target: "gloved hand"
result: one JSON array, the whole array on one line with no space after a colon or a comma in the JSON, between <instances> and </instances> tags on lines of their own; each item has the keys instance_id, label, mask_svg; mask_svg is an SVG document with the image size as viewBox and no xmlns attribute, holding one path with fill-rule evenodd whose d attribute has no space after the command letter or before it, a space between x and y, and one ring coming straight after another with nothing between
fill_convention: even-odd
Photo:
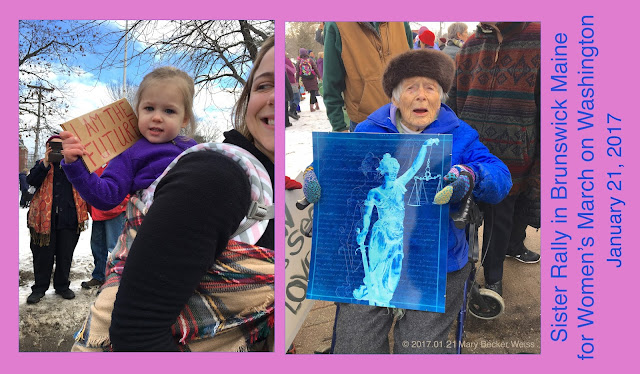
<instances>
[{"instance_id":1,"label":"gloved hand","mask_svg":"<svg viewBox=\"0 0 640 374\"><path fill-rule=\"evenodd\" d=\"M321 189L315 173L312 166L308 166L304 173L303 188L303 192L306 198L309 203L314 203L318 201L320 197L321 193Z\"/></svg>"},{"instance_id":2,"label":"gloved hand","mask_svg":"<svg viewBox=\"0 0 640 374\"><path fill-rule=\"evenodd\" d=\"M310 204L317 202L320 198L321 193L321 189L315 173L313 170L313 166L310 165L305 169L303 183L303 191L305 198L297 202L296 205L301 210L305 208Z\"/></svg>"},{"instance_id":3,"label":"gloved hand","mask_svg":"<svg viewBox=\"0 0 640 374\"><path fill-rule=\"evenodd\" d=\"M464 165L454 165L444 177L444 182L450 183L434 196L434 203L440 205L450 203L456 203L462 200L469 193L473 190L475 183L475 175L472 169Z\"/></svg>"}]
</instances>

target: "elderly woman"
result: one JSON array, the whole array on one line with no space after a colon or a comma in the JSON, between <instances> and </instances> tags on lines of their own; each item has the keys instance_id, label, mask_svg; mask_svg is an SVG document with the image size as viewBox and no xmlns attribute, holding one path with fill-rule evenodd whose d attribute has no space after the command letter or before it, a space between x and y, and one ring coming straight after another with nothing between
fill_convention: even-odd
<instances>
[{"instance_id":1,"label":"elderly woman","mask_svg":"<svg viewBox=\"0 0 640 374\"><path fill-rule=\"evenodd\" d=\"M466 23L460 22L456 22L449 25L448 32L449 38L447 41L446 45L442 51L451 57L455 61L456 55L468 38L468 27Z\"/></svg>"},{"instance_id":2,"label":"elderly woman","mask_svg":"<svg viewBox=\"0 0 640 374\"><path fill-rule=\"evenodd\" d=\"M452 167L445 179L450 184L437 194L434 202L438 204L451 203L451 211L456 211L461 200L471 192L476 200L495 203L501 201L508 193L511 187L511 176L505 164L489 152L479 140L477 132L464 122L458 119L452 110L442 103L445 93L451 86L454 74L454 64L446 54L430 49L407 51L391 60L383 76L383 88L392 101L374 112L356 128L356 132L423 134L453 134ZM447 345L448 335L462 304L464 284L472 267L468 262L468 246L464 230L456 228L453 221L449 219L446 298L445 313L437 313L407 310L394 327L395 353L451 353L455 351L454 343ZM337 312L334 334L334 353L389 353L388 333L392 325L394 314L402 315L402 313L389 313L387 309L374 306L347 304L339 304ZM408 341L430 341L435 343L428 346L414 347L410 345L406 347L401 343Z\"/></svg>"}]
</instances>

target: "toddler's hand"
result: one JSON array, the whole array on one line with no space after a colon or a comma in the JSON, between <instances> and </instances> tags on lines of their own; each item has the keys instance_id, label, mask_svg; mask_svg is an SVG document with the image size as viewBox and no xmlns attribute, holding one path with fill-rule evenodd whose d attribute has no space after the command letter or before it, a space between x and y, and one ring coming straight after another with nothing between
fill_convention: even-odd
<instances>
[{"instance_id":1,"label":"toddler's hand","mask_svg":"<svg viewBox=\"0 0 640 374\"><path fill-rule=\"evenodd\" d=\"M80 157L87 154L84 146L79 139L72 133L68 131L63 131L60 135L62 140L62 144L63 148L62 153L64 157L65 164L69 164L74 162Z\"/></svg>"}]
</instances>

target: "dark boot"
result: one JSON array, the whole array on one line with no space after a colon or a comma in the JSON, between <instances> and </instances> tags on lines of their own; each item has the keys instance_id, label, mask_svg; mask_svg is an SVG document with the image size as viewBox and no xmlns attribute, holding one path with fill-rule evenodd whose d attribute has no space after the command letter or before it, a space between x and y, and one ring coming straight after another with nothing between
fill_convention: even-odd
<instances>
[{"instance_id":1,"label":"dark boot","mask_svg":"<svg viewBox=\"0 0 640 374\"><path fill-rule=\"evenodd\" d=\"M33 304L37 303L44 297L45 293L46 292L40 291L33 291L28 297L26 301L28 305L29 304Z\"/></svg>"},{"instance_id":2,"label":"dark boot","mask_svg":"<svg viewBox=\"0 0 640 374\"><path fill-rule=\"evenodd\" d=\"M68 289L62 290L56 290L55 292L65 299L71 299L75 298L75 293L71 290L67 288Z\"/></svg>"}]
</instances>

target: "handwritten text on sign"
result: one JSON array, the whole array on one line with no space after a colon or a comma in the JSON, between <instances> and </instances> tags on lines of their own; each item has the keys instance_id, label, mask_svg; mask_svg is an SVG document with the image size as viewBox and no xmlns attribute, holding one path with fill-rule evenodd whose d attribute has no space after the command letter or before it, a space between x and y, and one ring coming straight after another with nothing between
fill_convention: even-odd
<instances>
[{"instance_id":1,"label":"handwritten text on sign","mask_svg":"<svg viewBox=\"0 0 640 374\"><path fill-rule=\"evenodd\" d=\"M93 172L135 143L141 136L138 128L136 115L126 99L122 99L113 103L74 119L61 125L64 130L69 131L79 138L88 153L82 157L83 161L89 172Z\"/></svg>"}]
</instances>

